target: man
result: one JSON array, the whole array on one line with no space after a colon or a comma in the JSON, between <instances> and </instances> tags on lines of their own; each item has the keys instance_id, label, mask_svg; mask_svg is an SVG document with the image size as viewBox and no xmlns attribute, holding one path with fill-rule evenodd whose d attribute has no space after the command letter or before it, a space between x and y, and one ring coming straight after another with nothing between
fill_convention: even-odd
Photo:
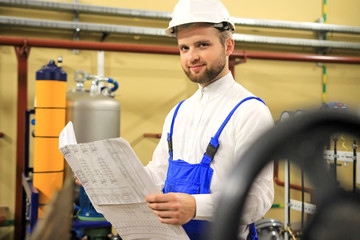
<instances>
[{"instance_id":1,"label":"man","mask_svg":"<svg viewBox=\"0 0 360 240\"><path fill-rule=\"evenodd\" d=\"M204 235L203 224L213 219L214 211L227 176L246 150L260 134L273 125L273 121L270 112L264 103L240 85L235 82L229 70L229 57L235 48L232 33L235 28L224 5L219 0L180 0L174 9L173 17L166 32L170 36L177 37L182 68L191 81L199 84L199 89L195 94L172 109L166 118L161 139L154 153L152 161L146 167L149 174L164 193L145 196L148 205L157 216L162 223L179 225L183 225L185 230L191 239L199 239ZM271 206L273 199L273 183L272 166L268 166L262 172L254 183L248 197L244 213L241 217L240 239L255 239L254 233L253 222L264 216Z\"/></svg>"}]
</instances>

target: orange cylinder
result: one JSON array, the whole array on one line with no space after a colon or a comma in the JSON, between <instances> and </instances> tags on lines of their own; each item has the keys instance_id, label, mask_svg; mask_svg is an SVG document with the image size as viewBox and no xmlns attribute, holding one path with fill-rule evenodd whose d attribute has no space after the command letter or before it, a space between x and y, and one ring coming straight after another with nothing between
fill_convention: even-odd
<instances>
[{"instance_id":1,"label":"orange cylinder","mask_svg":"<svg viewBox=\"0 0 360 240\"><path fill-rule=\"evenodd\" d=\"M42 217L44 207L48 204L54 192L62 187L64 175L64 160L62 155L58 148L59 143L58 138L61 131L65 127L66 104L66 86L67 74L51 60L48 65L42 67L36 74L36 95L35 118L35 130L34 153L34 166L33 183L34 187L38 189L39 193L39 209L38 216Z\"/></svg>"}]
</instances>

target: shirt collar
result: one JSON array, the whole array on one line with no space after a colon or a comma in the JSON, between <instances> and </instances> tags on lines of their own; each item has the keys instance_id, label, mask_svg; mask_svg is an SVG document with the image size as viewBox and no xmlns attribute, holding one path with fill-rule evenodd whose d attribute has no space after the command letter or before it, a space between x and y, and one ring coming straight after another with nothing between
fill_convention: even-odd
<instances>
[{"instance_id":1,"label":"shirt collar","mask_svg":"<svg viewBox=\"0 0 360 240\"><path fill-rule=\"evenodd\" d=\"M204 95L209 95L207 96L211 99L217 98L216 97L225 93L229 87L233 84L234 80L231 72L228 73L228 74L221 78L210 84L205 87L202 87L199 85L200 98L201 97Z\"/></svg>"}]
</instances>

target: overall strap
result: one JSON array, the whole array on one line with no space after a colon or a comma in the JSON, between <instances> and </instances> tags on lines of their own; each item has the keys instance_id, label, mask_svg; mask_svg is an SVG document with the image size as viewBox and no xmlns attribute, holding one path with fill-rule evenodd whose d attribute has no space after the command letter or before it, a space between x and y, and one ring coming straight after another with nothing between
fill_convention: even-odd
<instances>
[{"instance_id":1,"label":"overall strap","mask_svg":"<svg viewBox=\"0 0 360 240\"><path fill-rule=\"evenodd\" d=\"M182 100L177 106L174 112L170 129L170 131L167 136L168 146L169 153L171 160L173 157L173 152L172 139L174 124L178 111L180 107L185 100Z\"/></svg>"},{"instance_id":2,"label":"overall strap","mask_svg":"<svg viewBox=\"0 0 360 240\"><path fill-rule=\"evenodd\" d=\"M205 164L210 164L210 163L213 159L216 153L219 146L219 137L224 128L234 113L241 104L249 100L254 99L255 99L261 102L266 105L263 100L257 97L251 96L243 99L234 107L222 124L214 136L215 137L212 137L209 144L208 145L202 161Z\"/></svg>"}]
</instances>

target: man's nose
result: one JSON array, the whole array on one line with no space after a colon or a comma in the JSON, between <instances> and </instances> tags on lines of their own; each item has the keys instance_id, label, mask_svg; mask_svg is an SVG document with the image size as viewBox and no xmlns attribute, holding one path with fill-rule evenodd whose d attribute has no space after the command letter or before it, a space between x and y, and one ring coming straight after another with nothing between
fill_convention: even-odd
<instances>
[{"instance_id":1,"label":"man's nose","mask_svg":"<svg viewBox=\"0 0 360 240\"><path fill-rule=\"evenodd\" d=\"M195 49L190 49L188 53L188 59L189 63L193 64L194 63L198 62L200 58L199 55L198 51Z\"/></svg>"}]
</instances>

